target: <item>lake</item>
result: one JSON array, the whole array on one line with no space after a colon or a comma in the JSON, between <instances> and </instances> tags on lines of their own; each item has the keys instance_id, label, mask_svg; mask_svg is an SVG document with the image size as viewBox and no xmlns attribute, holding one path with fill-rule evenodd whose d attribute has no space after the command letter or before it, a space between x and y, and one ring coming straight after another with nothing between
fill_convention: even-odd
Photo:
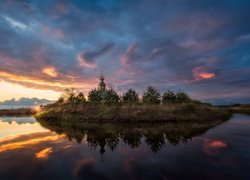
<instances>
[{"instance_id":1,"label":"lake","mask_svg":"<svg viewBox=\"0 0 250 180\"><path fill-rule=\"evenodd\" d=\"M208 123L205 125L201 125L193 123L175 124L161 124L157 125L149 124L86 124L70 124L58 122L45 122L37 121L32 117L0 117L0 180L11 179L250 179L250 116L239 114L235 114L229 121L222 123Z\"/></svg>"}]
</instances>

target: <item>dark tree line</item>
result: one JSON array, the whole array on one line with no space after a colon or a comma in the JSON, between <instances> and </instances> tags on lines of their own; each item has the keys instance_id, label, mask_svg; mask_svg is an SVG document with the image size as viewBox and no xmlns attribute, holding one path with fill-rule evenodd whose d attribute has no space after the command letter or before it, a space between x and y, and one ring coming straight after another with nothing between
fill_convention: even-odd
<instances>
[{"instance_id":1,"label":"dark tree line","mask_svg":"<svg viewBox=\"0 0 250 180\"><path fill-rule=\"evenodd\" d=\"M158 104L163 103L161 104L190 102L191 100L189 96L184 92L179 92L175 93L175 92L169 90L161 95L159 91L153 87L152 86L148 86L147 90L144 92L141 98L139 97L139 93L132 89L127 90L122 96L119 96L117 92L113 89L103 90L96 89L96 88L89 91L87 99L82 92L78 92L73 88L66 89L62 95L58 100L58 103L79 103L90 102L99 103L97 102L104 103L117 103L119 102L131 104L137 104L141 103L146 104Z\"/></svg>"}]
</instances>

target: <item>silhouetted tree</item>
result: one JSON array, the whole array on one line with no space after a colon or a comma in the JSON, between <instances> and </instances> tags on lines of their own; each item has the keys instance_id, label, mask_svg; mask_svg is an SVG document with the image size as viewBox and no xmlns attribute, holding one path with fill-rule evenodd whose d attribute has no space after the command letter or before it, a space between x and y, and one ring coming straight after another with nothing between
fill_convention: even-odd
<instances>
[{"instance_id":1,"label":"silhouetted tree","mask_svg":"<svg viewBox=\"0 0 250 180\"><path fill-rule=\"evenodd\" d=\"M184 102L189 102L191 100L188 95L184 92L183 92L179 91L181 92L176 93L176 101L181 103Z\"/></svg>"},{"instance_id":2,"label":"silhouetted tree","mask_svg":"<svg viewBox=\"0 0 250 180\"><path fill-rule=\"evenodd\" d=\"M64 103L64 98L63 97L59 97L59 98L56 103L60 103L58 104Z\"/></svg>"},{"instance_id":3,"label":"silhouetted tree","mask_svg":"<svg viewBox=\"0 0 250 180\"><path fill-rule=\"evenodd\" d=\"M82 103L86 102L86 99L83 93L81 91L76 97L76 103Z\"/></svg>"},{"instance_id":4,"label":"silhouetted tree","mask_svg":"<svg viewBox=\"0 0 250 180\"><path fill-rule=\"evenodd\" d=\"M142 99L143 103L150 104L160 104L160 94L154 87L150 86L148 86L147 90L143 95Z\"/></svg>"},{"instance_id":5,"label":"silhouetted tree","mask_svg":"<svg viewBox=\"0 0 250 180\"><path fill-rule=\"evenodd\" d=\"M169 90L163 94L162 99L162 103L164 104L168 103L172 103L176 102L176 97L175 93Z\"/></svg>"},{"instance_id":6,"label":"silhouetted tree","mask_svg":"<svg viewBox=\"0 0 250 180\"><path fill-rule=\"evenodd\" d=\"M123 94L122 98L123 102L130 103L138 103L139 101L139 97L138 93L134 90L133 89L129 89L126 93Z\"/></svg>"},{"instance_id":7,"label":"silhouetted tree","mask_svg":"<svg viewBox=\"0 0 250 180\"><path fill-rule=\"evenodd\" d=\"M120 99L118 94L117 93L114 89L109 89L111 90L107 90L103 92L102 101L102 102L107 103L115 103L119 102Z\"/></svg>"},{"instance_id":8,"label":"silhouetted tree","mask_svg":"<svg viewBox=\"0 0 250 180\"><path fill-rule=\"evenodd\" d=\"M97 89L94 89L90 91L88 95L88 100L91 102L100 102L102 99L102 95L101 91Z\"/></svg>"},{"instance_id":9,"label":"silhouetted tree","mask_svg":"<svg viewBox=\"0 0 250 180\"><path fill-rule=\"evenodd\" d=\"M77 95L76 90L77 89L72 88L69 88L65 89L62 95L62 99L63 98L65 102L72 103L74 103L76 99L76 93Z\"/></svg>"}]
</instances>

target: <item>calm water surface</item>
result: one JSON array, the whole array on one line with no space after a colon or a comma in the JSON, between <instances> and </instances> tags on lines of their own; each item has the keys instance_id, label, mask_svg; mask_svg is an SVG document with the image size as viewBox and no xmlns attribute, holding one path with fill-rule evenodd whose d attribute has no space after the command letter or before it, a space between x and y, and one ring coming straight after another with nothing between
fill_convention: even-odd
<instances>
[{"instance_id":1,"label":"calm water surface","mask_svg":"<svg viewBox=\"0 0 250 180\"><path fill-rule=\"evenodd\" d=\"M140 125L86 124L81 125L53 122L37 122L34 118L30 117L9 118L0 117L0 180L11 179L185 179L250 179L250 116L235 114L231 120L222 124L217 125L212 123L205 126L201 126L193 123L176 125L172 124L164 125L138 124Z\"/></svg>"}]
</instances>

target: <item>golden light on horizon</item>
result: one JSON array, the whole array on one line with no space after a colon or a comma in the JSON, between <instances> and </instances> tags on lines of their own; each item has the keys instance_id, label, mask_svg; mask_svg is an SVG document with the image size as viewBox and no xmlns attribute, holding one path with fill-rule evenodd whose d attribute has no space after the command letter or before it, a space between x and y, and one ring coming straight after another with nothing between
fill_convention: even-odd
<instances>
[{"instance_id":1,"label":"golden light on horizon","mask_svg":"<svg viewBox=\"0 0 250 180\"><path fill-rule=\"evenodd\" d=\"M58 75L57 71L56 71L55 67L45 67L45 69L44 67L42 71L45 75L46 74L52 77L57 77Z\"/></svg>"},{"instance_id":2,"label":"golden light on horizon","mask_svg":"<svg viewBox=\"0 0 250 180\"><path fill-rule=\"evenodd\" d=\"M42 90L31 88L26 87L13 83L6 82L2 81L2 83L0 80L0 86L1 92L0 97L0 101L2 101L14 98L19 99L23 97L31 98L35 97L47 99L52 100L56 100L60 96L61 92L57 92L52 90Z\"/></svg>"},{"instance_id":3,"label":"golden light on horizon","mask_svg":"<svg viewBox=\"0 0 250 180\"><path fill-rule=\"evenodd\" d=\"M0 71L0 77L3 77L13 81L25 83L29 83L37 85L41 85L53 87L65 88L74 87L78 87L78 84L74 83L76 84L66 84L58 82L54 82L42 80L43 79L34 78L26 76L21 76L9 73L2 71Z\"/></svg>"},{"instance_id":4,"label":"golden light on horizon","mask_svg":"<svg viewBox=\"0 0 250 180\"><path fill-rule=\"evenodd\" d=\"M37 113L39 113L41 111L41 107L39 106L34 107L32 108L34 112L35 111Z\"/></svg>"},{"instance_id":5,"label":"golden light on horizon","mask_svg":"<svg viewBox=\"0 0 250 180\"><path fill-rule=\"evenodd\" d=\"M75 81L71 82L68 78L68 76L65 76L66 79L60 79L56 81L55 81L48 79L43 79L43 77L26 76L22 75L18 75L3 71L0 71L0 86L1 92L0 97L0 101L15 98L27 97L30 98L36 97L39 98L43 98L51 100L57 100L60 95L66 88L73 88L86 92L88 91L96 85L96 81L94 80L89 80L85 82L79 82ZM53 71L50 72L52 76L53 72Z\"/></svg>"}]
</instances>

